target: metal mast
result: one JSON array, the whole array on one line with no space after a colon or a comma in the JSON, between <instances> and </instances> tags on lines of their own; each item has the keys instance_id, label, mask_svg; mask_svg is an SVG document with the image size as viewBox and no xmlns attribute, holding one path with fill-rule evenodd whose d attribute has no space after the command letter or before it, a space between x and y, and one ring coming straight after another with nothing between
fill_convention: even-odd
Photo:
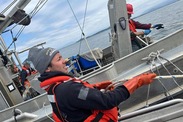
<instances>
[{"instance_id":1,"label":"metal mast","mask_svg":"<svg viewBox=\"0 0 183 122\"><path fill-rule=\"evenodd\" d=\"M116 60L127 55L132 52L132 48L130 38L130 34L129 30L128 21L126 5L126 1L124 0L109 0L108 3L108 8L110 21L111 31L112 45L112 49L115 60Z\"/></svg>"}]
</instances>

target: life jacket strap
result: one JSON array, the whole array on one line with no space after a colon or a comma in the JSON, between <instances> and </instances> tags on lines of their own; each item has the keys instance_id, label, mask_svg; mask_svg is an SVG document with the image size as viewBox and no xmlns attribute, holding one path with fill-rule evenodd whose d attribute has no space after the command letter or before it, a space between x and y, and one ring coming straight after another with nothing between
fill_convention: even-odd
<instances>
[{"instance_id":1,"label":"life jacket strap","mask_svg":"<svg viewBox=\"0 0 183 122\"><path fill-rule=\"evenodd\" d=\"M99 122L102 117L103 117L104 113L100 112L99 112L95 118L95 119L90 122ZM108 122L114 122L111 118Z\"/></svg>"},{"instance_id":2,"label":"life jacket strap","mask_svg":"<svg viewBox=\"0 0 183 122\"><path fill-rule=\"evenodd\" d=\"M95 119L91 121L93 122L99 122L99 121L102 117L104 114L101 112L99 112L95 118Z\"/></svg>"},{"instance_id":3,"label":"life jacket strap","mask_svg":"<svg viewBox=\"0 0 183 122\"><path fill-rule=\"evenodd\" d=\"M48 100L49 100L52 106L53 110L53 111L57 117L58 118L59 118L61 122L67 122L66 117L68 116L66 115L59 110L57 103L55 100L55 95L54 90L57 85L59 85L59 82L58 84L56 83L57 84L52 84L48 90L47 93L48 91L47 97L48 95Z\"/></svg>"}]
</instances>

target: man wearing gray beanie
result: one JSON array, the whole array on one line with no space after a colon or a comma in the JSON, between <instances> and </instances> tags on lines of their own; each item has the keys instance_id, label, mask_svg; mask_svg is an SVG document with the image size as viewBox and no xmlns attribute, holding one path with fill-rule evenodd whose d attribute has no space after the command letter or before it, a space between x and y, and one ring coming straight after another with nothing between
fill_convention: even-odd
<instances>
[{"instance_id":1,"label":"man wearing gray beanie","mask_svg":"<svg viewBox=\"0 0 183 122\"><path fill-rule=\"evenodd\" d=\"M30 49L28 57L28 60L32 61L32 62L34 66L40 74L43 74L47 68L51 61L54 56L58 53L59 53L59 51L52 48L39 49L35 47L34 47Z\"/></svg>"},{"instance_id":2,"label":"man wearing gray beanie","mask_svg":"<svg viewBox=\"0 0 183 122\"><path fill-rule=\"evenodd\" d=\"M40 87L47 91L49 101L52 106L53 112L53 119L57 122L61 121L64 122L68 121L69 122L78 122L101 121L105 121L105 122L109 121L118 122L118 113L117 106L123 101L129 98L130 94L132 94L137 88L151 83L156 74L152 73L148 73L137 76L129 80L122 85L117 87L111 91L105 92L99 90L108 88L108 85L110 85L113 83L110 81L104 81L94 84L90 84L79 79L69 75L67 69L66 62L61 55L58 50L51 48L40 49L34 47L34 48L30 49L28 59L31 60L35 67L41 75L38 79L41 83L40 82Z\"/></svg>"}]
</instances>

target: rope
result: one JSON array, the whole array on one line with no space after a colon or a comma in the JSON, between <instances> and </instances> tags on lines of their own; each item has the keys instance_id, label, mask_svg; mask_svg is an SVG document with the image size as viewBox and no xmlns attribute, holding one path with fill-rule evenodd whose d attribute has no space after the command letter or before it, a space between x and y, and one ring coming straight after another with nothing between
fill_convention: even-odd
<instances>
[{"instance_id":1,"label":"rope","mask_svg":"<svg viewBox=\"0 0 183 122\"><path fill-rule=\"evenodd\" d=\"M136 38L147 46L148 45L150 44L147 43L142 39L138 36L136 36Z\"/></svg>"},{"instance_id":2,"label":"rope","mask_svg":"<svg viewBox=\"0 0 183 122\"><path fill-rule=\"evenodd\" d=\"M48 0L39 0L35 7L28 15L23 18L22 17L22 21L21 19L17 24L13 26L10 30L12 30L20 23L26 18L29 16L31 17L29 18L33 18L33 15L34 17L36 13L45 5ZM43 4L43 2L44 2L44 3ZM24 28L25 28L25 27L24 26Z\"/></svg>"},{"instance_id":3,"label":"rope","mask_svg":"<svg viewBox=\"0 0 183 122\"><path fill-rule=\"evenodd\" d=\"M55 121L47 114L45 103L44 101L43 105L44 111L47 117L53 122Z\"/></svg>"},{"instance_id":4,"label":"rope","mask_svg":"<svg viewBox=\"0 0 183 122\"><path fill-rule=\"evenodd\" d=\"M149 105L148 103L150 92L150 85L149 83L148 88L146 100L146 107L150 106Z\"/></svg>"},{"instance_id":5,"label":"rope","mask_svg":"<svg viewBox=\"0 0 183 122\"><path fill-rule=\"evenodd\" d=\"M166 60L168 62L178 69L182 74L183 72L179 67L174 64L174 63L167 59L161 56L160 57L160 52L161 52L165 49L161 49L161 50L156 52L155 54L155 52L151 52L148 56L142 59L142 60L146 60L148 62L146 63L151 63L150 68L151 72L155 73L156 70L158 75L158 76L155 77L155 79L157 79L160 84L161 84L165 91L165 97L166 95L167 99L170 99L167 97L171 97L171 99L174 99L172 95L171 95L169 91L166 87L161 80L162 79L168 79L172 78L178 87L182 90L181 86L179 85L175 79L176 78L183 78L183 75L171 75L171 74L168 70L163 64L161 60L162 59ZM159 70L157 66L156 65L156 61L155 63L156 58L159 62L160 60L160 62L163 67L168 73L170 75L166 76L163 76L161 75ZM118 85L122 85L122 82L123 84L126 80L127 82L127 79L119 81L113 81L113 83L108 86L105 90L106 93L111 87L117 87ZM150 92L150 85L149 83L148 88L146 100L146 107L149 107L149 103L148 103ZM154 70L155 68L155 72Z\"/></svg>"},{"instance_id":6,"label":"rope","mask_svg":"<svg viewBox=\"0 0 183 122\"><path fill-rule=\"evenodd\" d=\"M39 0L35 7L28 15L23 18L15 25L10 29L3 32L4 33L10 31L12 36L12 40L13 40L6 50L4 51L5 53L6 55L6 53L13 43L14 43L14 50L16 50L16 46L15 42L18 38L25 28L25 26L22 26L17 33L15 37L13 35L13 30L16 26L17 28L17 25L23 21L26 17L30 16L30 18L34 18L32 17L35 16L36 13L45 5L48 0ZM13 3L14 2L10 3L13 4Z\"/></svg>"},{"instance_id":7,"label":"rope","mask_svg":"<svg viewBox=\"0 0 183 122\"><path fill-rule=\"evenodd\" d=\"M170 63L182 73L183 73L183 71L177 66L175 64L169 60L161 56L158 56L161 58L165 60Z\"/></svg>"},{"instance_id":8,"label":"rope","mask_svg":"<svg viewBox=\"0 0 183 122\"><path fill-rule=\"evenodd\" d=\"M76 20L81 32L82 32L82 34L86 43L88 48L91 53L92 56L96 62L100 69L101 67L99 63L93 53L89 45L85 35L82 29L76 16L70 3L69 0L67 0L67 1L72 12L75 18L75 20Z\"/></svg>"},{"instance_id":9,"label":"rope","mask_svg":"<svg viewBox=\"0 0 183 122\"><path fill-rule=\"evenodd\" d=\"M173 99L172 95L168 92L168 90L165 86L160 79L164 79L167 78L165 79L170 78L172 78L175 84L182 90L182 89L181 87L175 79L176 78L183 78L183 75L176 75L176 76L171 74L164 64L163 64L161 59L162 59L168 62L178 69L182 74L183 72L183 71L174 64L172 64L174 63L165 58L161 56L160 57L160 52L164 51L163 50L163 49L159 51L156 52L158 53L152 52L150 53L148 57L143 58L142 60L147 60L147 63L151 63L151 64L150 68L152 72L154 72L153 69L154 69L153 67L154 65L156 69L159 76L158 76L154 79L157 79L166 91L168 95L172 97L172 99ZM157 59L159 61L162 66L167 72L170 76L160 76L160 73L156 65L155 60ZM148 98L148 95L147 96Z\"/></svg>"},{"instance_id":10,"label":"rope","mask_svg":"<svg viewBox=\"0 0 183 122\"><path fill-rule=\"evenodd\" d=\"M183 90L183 88L181 88L181 87L178 83L173 76L165 66L162 62L158 54L157 58L160 62L160 63L164 68L167 72L172 78L175 84L182 90Z\"/></svg>"},{"instance_id":11,"label":"rope","mask_svg":"<svg viewBox=\"0 0 183 122\"><path fill-rule=\"evenodd\" d=\"M156 73L153 71L153 67L154 65L158 74L158 76L154 79L157 79L164 89L167 94L173 99L173 97L169 92L165 85L163 83L158 77L160 76L160 73L156 65L155 61L153 61L150 68L151 72Z\"/></svg>"},{"instance_id":12,"label":"rope","mask_svg":"<svg viewBox=\"0 0 183 122\"><path fill-rule=\"evenodd\" d=\"M83 23L82 30L84 30L85 21L86 15L87 10L88 0L86 1L86 5L85 10ZM81 45L82 41L80 41L79 48L79 50L78 54L80 54L81 49L80 51L81 48ZM81 35L81 40L82 38L82 33Z\"/></svg>"}]
</instances>

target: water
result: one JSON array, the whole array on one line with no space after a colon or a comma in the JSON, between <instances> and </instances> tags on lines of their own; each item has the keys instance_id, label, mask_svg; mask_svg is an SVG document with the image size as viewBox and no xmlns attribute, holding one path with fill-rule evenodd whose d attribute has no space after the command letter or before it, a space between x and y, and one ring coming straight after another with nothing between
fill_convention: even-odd
<instances>
[{"instance_id":1,"label":"water","mask_svg":"<svg viewBox=\"0 0 183 122\"><path fill-rule=\"evenodd\" d=\"M158 30L154 29L149 35L153 40L157 40L166 36L178 30L183 28L183 10L182 6L183 4L183 0L181 0L179 1L164 7L156 10L150 13L144 15L134 19L142 23L150 23L154 24L163 23L165 28L163 29ZM92 49L97 47L103 49L111 45L111 43L109 40L109 35L110 29L108 29L101 32L88 38L87 39L89 44L91 48ZM61 54L62 52L63 57L67 58L71 56L84 53L89 51L85 42L86 41L82 41L73 44L64 48L60 49ZM80 48L80 52L79 54L79 50ZM81 43L81 47L80 44L80 43Z\"/></svg>"}]
</instances>

